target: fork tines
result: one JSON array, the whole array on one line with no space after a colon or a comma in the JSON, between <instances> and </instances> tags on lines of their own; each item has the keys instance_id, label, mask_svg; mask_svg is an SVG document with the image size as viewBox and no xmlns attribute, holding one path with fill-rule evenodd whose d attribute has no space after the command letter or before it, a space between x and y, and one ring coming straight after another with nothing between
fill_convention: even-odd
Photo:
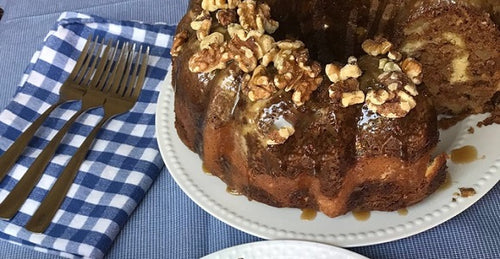
<instances>
[{"instance_id":1,"label":"fork tines","mask_svg":"<svg viewBox=\"0 0 500 259\"><path fill-rule=\"evenodd\" d=\"M132 43L126 42L122 44L118 41L117 41L113 49L113 53L109 58L106 70L105 76L99 80L99 85L96 87L100 89L107 87L118 96L123 97L128 97L135 94L134 87L138 85L137 82L144 81L146 69L141 69L147 65L149 53L149 46L144 49L142 44L138 46L136 43Z\"/></svg>"}]
</instances>

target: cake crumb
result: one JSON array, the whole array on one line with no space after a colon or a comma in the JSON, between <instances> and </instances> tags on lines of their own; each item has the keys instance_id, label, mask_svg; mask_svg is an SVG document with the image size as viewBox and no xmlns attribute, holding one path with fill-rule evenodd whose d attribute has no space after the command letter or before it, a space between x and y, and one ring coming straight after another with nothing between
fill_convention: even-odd
<instances>
[{"instance_id":1,"label":"cake crumb","mask_svg":"<svg viewBox=\"0 0 500 259\"><path fill-rule=\"evenodd\" d=\"M458 189L460 190L460 196L464 198L466 198L472 196L476 194L476 192L474 188L470 188L462 187Z\"/></svg>"},{"instance_id":2,"label":"cake crumb","mask_svg":"<svg viewBox=\"0 0 500 259\"><path fill-rule=\"evenodd\" d=\"M469 126L468 133L473 134L475 130L474 129L472 126L470 128Z\"/></svg>"},{"instance_id":3,"label":"cake crumb","mask_svg":"<svg viewBox=\"0 0 500 259\"><path fill-rule=\"evenodd\" d=\"M481 121L477 123L477 127L487 126L489 125L496 124L500 124L500 107L496 107L494 111L492 111L490 116L482 121Z\"/></svg>"}]
</instances>

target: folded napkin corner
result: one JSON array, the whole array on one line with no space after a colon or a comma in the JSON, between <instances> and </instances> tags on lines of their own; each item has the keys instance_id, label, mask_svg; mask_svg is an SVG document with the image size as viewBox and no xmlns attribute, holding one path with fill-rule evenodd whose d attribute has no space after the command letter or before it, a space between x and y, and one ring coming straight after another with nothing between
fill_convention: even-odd
<instances>
[{"instance_id":1,"label":"folded napkin corner","mask_svg":"<svg viewBox=\"0 0 500 259\"><path fill-rule=\"evenodd\" d=\"M138 101L131 111L115 118L102 128L67 196L48 229L42 234L34 234L23 228L55 181L59 173L102 114L99 110L92 111L79 118L63 142L37 186L16 216L10 221L0 220L0 239L40 251L67 257L80 257L102 258L108 251L119 232L142 199L164 166L157 145L155 134L155 113L160 84L165 77L171 61L169 52L175 26L163 24L148 24L136 21L115 21L96 16L73 12L64 12L45 38L28 65L18 90L12 100L0 114L0 152L4 152L25 128L58 99L59 88L73 68L87 38L91 34L104 39L117 39L150 46L150 55L146 80ZM36 135L28 148L0 185L0 202L4 199L60 125L74 112L78 102L63 105L56 109Z\"/></svg>"}]
</instances>

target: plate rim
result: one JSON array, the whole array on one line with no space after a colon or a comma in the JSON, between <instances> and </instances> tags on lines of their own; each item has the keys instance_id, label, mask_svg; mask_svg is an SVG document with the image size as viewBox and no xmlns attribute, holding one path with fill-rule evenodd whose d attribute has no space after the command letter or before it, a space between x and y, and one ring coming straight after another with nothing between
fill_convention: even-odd
<instances>
[{"instance_id":1,"label":"plate rim","mask_svg":"<svg viewBox=\"0 0 500 259\"><path fill-rule=\"evenodd\" d=\"M375 233L347 233L336 236L331 233L324 233L331 235L326 237L308 233L297 233L283 229L277 229L251 220L235 213L216 201L204 196L204 192L189 178L177 158L173 148L168 149L164 139L179 138L173 125L175 118L173 113L174 97L174 91L171 85L171 73L173 67L169 67L166 78L160 84L160 92L156 109L156 127L155 131L161 156L170 174L176 183L189 198L209 214L229 225L239 230L261 238L271 240L288 239L313 241L343 247L363 246L384 243L409 237L433 228L455 217L475 203L497 184L500 179L498 172L500 165L500 156L493 160L489 168L479 180L470 186L477 186L475 195L468 198L456 197L456 202L451 202L424 215L405 225L400 224ZM467 135L463 134L453 142L455 148L462 145ZM169 134L165 131L169 127L175 131ZM468 118L465 127L473 126ZM368 241L375 234L375 240ZM169 111L173 112L169 121ZM201 167L199 173L203 173ZM182 174L177 173L182 170ZM496 178L491 180L492 176Z\"/></svg>"},{"instance_id":2,"label":"plate rim","mask_svg":"<svg viewBox=\"0 0 500 259\"><path fill-rule=\"evenodd\" d=\"M344 248L331 245L331 244L318 243L318 242L302 240L286 240L278 239L276 240L265 240L246 243L229 247L222 249L201 257L201 259L208 259L217 258L218 254L223 254L233 250L248 248L253 248L263 246L267 246L292 245L300 245L305 246L312 249L317 248L321 248L330 250L334 252L343 253L338 255L349 256L349 258L368 259L368 257Z\"/></svg>"}]
</instances>

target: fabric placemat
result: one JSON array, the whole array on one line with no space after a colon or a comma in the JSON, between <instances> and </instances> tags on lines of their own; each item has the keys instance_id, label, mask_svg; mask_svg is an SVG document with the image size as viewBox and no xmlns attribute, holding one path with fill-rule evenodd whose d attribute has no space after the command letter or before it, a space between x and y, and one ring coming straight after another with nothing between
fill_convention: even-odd
<instances>
[{"instance_id":1,"label":"fabric placemat","mask_svg":"<svg viewBox=\"0 0 500 259\"><path fill-rule=\"evenodd\" d=\"M81 116L66 135L40 181L15 217L9 221L0 220L0 238L16 244L33 248L37 250L69 257L78 256L100 258L106 254L115 238L160 172L164 165L159 153L155 136L155 113L160 83L165 77L170 61L169 47L176 27L163 24L148 24L132 21L114 21L95 16L71 12L62 14L31 59L14 98L0 114L0 154L4 152L22 132L52 104L58 100L60 86L65 81L75 64L88 36L92 34L102 38L133 42L150 46L149 66L145 84L138 101L132 110L113 119L101 129L66 198L49 227L43 234L35 234L23 228L41 202L72 155L102 117L102 109L93 110ZM21 157L0 185L0 202L5 198L33 161L58 130L80 107L80 102L71 102L63 105L56 109L38 131Z\"/></svg>"}]
</instances>

